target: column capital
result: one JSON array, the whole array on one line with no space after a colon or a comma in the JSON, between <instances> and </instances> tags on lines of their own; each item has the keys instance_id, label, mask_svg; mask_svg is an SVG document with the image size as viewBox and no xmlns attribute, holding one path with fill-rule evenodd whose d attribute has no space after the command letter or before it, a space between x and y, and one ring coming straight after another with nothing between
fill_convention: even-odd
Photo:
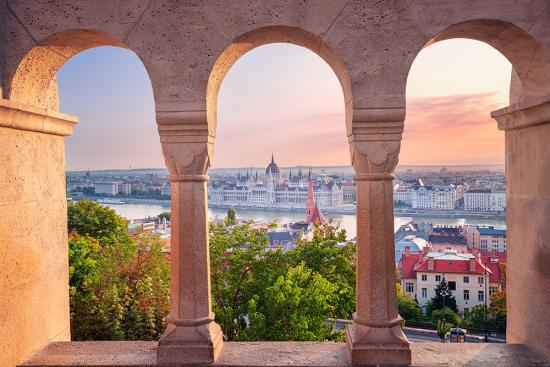
<instances>
[{"instance_id":1,"label":"column capital","mask_svg":"<svg viewBox=\"0 0 550 367\"><path fill-rule=\"evenodd\" d=\"M170 174L170 181L175 182L185 182L208 181L207 173L210 166L211 159L213 152L214 137L209 130L205 110L193 110L191 111L157 111L156 115L162 150L168 170Z\"/></svg>"},{"instance_id":2,"label":"column capital","mask_svg":"<svg viewBox=\"0 0 550 367\"><path fill-rule=\"evenodd\" d=\"M78 122L78 118L70 115L38 107L0 98L0 127L4 127L27 131L31 131L54 135L64 136L68 136L72 134L73 125Z\"/></svg>"},{"instance_id":3,"label":"column capital","mask_svg":"<svg viewBox=\"0 0 550 367\"><path fill-rule=\"evenodd\" d=\"M405 108L399 107L390 107L386 108L357 108L353 110L353 119L351 123L351 133L348 137L350 147L351 161L356 173L355 179L359 181L362 180L394 180L393 172L397 164L402 134L404 126Z\"/></svg>"},{"instance_id":4,"label":"column capital","mask_svg":"<svg viewBox=\"0 0 550 367\"><path fill-rule=\"evenodd\" d=\"M516 130L539 125L550 123L550 101L549 97L548 97L522 102L497 110L491 112L491 117L497 121L499 130L507 131Z\"/></svg>"}]
</instances>

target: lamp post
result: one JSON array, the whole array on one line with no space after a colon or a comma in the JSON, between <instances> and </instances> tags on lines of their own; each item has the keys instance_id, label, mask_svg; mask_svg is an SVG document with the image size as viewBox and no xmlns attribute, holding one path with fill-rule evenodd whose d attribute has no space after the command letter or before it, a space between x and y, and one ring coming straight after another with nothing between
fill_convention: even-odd
<instances>
[{"instance_id":1,"label":"lamp post","mask_svg":"<svg viewBox=\"0 0 550 367\"><path fill-rule=\"evenodd\" d=\"M445 330L446 323L445 316L445 297L450 294L448 286L445 279L445 275L443 273L442 283L445 286L441 288L441 293L440 293L443 299L442 317L441 326L442 330Z\"/></svg>"},{"instance_id":2,"label":"lamp post","mask_svg":"<svg viewBox=\"0 0 550 367\"><path fill-rule=\"evenodd\" d=\"M487 302L488 296L487 290L488 284L488 279L487 275L488 275L487 269L488 268L484 267L484 280L485 290L484 294L485 308L485 331L484 342L488 343L488 306Z\"/></svg>"}]
</instances>

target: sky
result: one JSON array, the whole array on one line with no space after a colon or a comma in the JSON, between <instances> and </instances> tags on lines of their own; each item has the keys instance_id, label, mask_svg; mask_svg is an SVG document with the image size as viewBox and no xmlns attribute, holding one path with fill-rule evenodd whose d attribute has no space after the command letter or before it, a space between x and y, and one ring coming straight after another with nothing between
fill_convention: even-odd
<instances>
[{"instance_id":1,"label":"sky","mask_svg":"<svg viewBox=\"0 0 550 367\"><path fill-rule=\"evenodd\" d=\"M271 44L252 50L236 62L223 81L218 100L218 123L212 168L263 166L267 164L272 154L281 166L309 165L349 165L349 152L345 129L343 96L339 82L330 67L314 53L301 47L287 44ZM422 50L414 61L407 83L407 114L399 164L439 165L468 164L500 164L504 162L504 136L489 115L490 111L507 105L511 66L503 56L488 45L477 41L457 39L439 42ZM144 66L132 51L112 47L100 47L85 51L73 57L58 72L61 111L80 117L72 136L67 138L66 157L68 170L164 167L154 116L154 101L150 82Z\"/></svg>"}]
</instances>

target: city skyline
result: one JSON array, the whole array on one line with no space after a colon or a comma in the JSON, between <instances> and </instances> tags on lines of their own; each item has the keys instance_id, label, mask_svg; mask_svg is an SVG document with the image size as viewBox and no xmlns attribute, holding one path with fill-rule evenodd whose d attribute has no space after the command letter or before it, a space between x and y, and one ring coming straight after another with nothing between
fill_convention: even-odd
<instances>
[{"instance_id":1,"label":"city skyline","mask_svg":"<svg viewBox=\"0 0 550 367\"><path fill-rule=\"evenodd\" d=\"M212 168L262 166L266 155L274 151L283 166L308 165L349 166L349 151L345 129L341 87L329 66L311 51L292 45L276 44L260 47L243 56L228 73L221 88L218 103L218 128ZM502 164L504 160L503 134L496 129L496 123L488 116L491 110L506 106L511 67L504 57L488 45L471 40L451 40L434 44L419 53L410 71L407 89L407 115L400 159L401 165L445 165ZM160 168L164 165L154 119L154 103L148 74L135 54L126 50L104 47L86 51L70 60L59 73L61 110L80 117L73 136L67 139L67 170L143 168Z\"/></svg>"}]
</instances>

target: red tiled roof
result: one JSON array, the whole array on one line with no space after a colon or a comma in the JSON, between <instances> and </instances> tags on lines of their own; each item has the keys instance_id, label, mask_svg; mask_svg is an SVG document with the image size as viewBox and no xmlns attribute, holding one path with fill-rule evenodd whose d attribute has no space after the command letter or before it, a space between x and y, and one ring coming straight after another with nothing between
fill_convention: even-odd
<instances>
[{"instance_id":1,"label":"red tiled roof","mask_svg":"<svg viewBox=\"0 0 550 367\"><path fill-rule=\"evenodd\" d=\"M476 265L475 272L470 272L470 261L466 259L464 260L442 260L434 259L434 270L428 270L428 260L426 257L422 262L418 264L414 267L414 271L417 272L421 271L421 272L444 273L464 273L483 274L485 270L484 266L476 259Z\"/></svg>"},{"instance_id":2,"label":"red tiled roof","mask_svg":"<svg viewBox=\"0 0 550 367\"><path fill-rule=\"evenodd\" d=\"M489 268L491 272L490 274L489 281L492 282L497 283L501 281L501 276L499 262L495 261L491 261L491 259L495 259L498 257L492 256L483 256L482 255L481 260L485 266Z\"/></svg>"},{"instance_id":3,"label":"red tiled roof","mask_svg":"<svg viewBox=\"0 0 550 367\"><path fill-rule=\"evenodd\" d=\"M401 264L401 274L402 278L416 278L416 274L414 270L414 267L416 264L421 258L422 253L410 253L408 256L404 254L402 257Z\"/></svg>"}]
</instances>

